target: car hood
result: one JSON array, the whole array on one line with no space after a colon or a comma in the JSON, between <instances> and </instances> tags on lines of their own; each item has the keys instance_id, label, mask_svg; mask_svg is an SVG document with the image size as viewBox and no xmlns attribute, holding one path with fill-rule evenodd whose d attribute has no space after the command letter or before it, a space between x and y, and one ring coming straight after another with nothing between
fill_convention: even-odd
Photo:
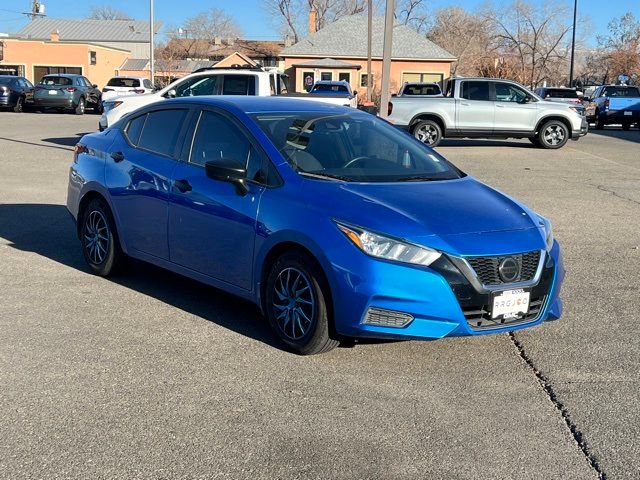
<instances>
[{"instance_id":1,"label":"car hood","mask_svg":"<svg viewBox=\"0 0 640 480\"><path fill-rule=\"evenodd\" d=\"M419 243L427 237L433 236L448 237L467 235L488 234L496 232L536 230L540 227L534 213L508 196L468 176L461 179L429 182L383 183L348 183L305 179L304 190L308 206L326 211L333 219ZM540 238L537 232L534 237Z\"/></svg>"}]
</instances>

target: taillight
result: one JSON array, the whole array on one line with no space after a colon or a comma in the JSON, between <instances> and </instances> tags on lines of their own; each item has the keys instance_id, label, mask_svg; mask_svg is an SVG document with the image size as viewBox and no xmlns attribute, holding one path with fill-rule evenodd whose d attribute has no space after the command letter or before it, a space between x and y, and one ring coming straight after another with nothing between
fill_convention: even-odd
<instances>
[{"instance_id":1,"label":"taillight","mask_svg":"<svg viewBox=\"0 0 640 480\"><path fill-rule=\"evenodd\" d=\"M76 91L77 89L74 87L68 87L64 89L66 90L65 91L72 93Z\"/></svg>"},{"instance_id":2,"label":"taillight","mask_svg":"<svg viewBox=\"0 0 640 480\"><path fill-rule=\"evenodd\" d=\"M77 162L77 159L79 155L84 153L88 153L88 149L84 144L78 143L75 145L74 152L74 162Z\"/></svg>"},{"instance_id":3,"label":"taillight","mask_svg":"<svg viewBox=\"0 0 640 480\"><path fill-rule=\"evenodd\" d=\"M604 104L604 108L607 109L608 109L610 104L610 100L607 98L606 100L605 98Z\"/></svg>"},{"instance_id":4,"label":"taillight","mask_svg":"<svg viewBox=\"0 0 640 480\"><path fill-rule=\"evenodd\" d=\"M391 115L393 110L393 104L392 102L388 102L388 115Z\"/></svg>"},{"instance_id":5,"label":"taillight","mask_svg":"<svg viewBox=\"0 0 640 480\"><path fill-rule=\"evenodd\" d=\"M0 86L0 96L8 96L9 94L9 92L7 88L3 86Z\"/></svg>"}]
</instances>

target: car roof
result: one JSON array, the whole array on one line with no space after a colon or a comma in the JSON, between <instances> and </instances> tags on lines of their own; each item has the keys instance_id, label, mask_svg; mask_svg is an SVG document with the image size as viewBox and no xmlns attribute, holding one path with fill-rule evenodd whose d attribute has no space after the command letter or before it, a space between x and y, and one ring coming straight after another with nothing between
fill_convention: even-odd
<instances>
[{"instance_id":1,"label":"car roof","mask_svg":"<svg viewBox=\"0 0 640 480\"><path fill-rule=\"evenodd\" d=\"M73 74L59 73L60 74L56 73L52 74L47 74L43 76L44 77L42 78L51 76L60 77L72 78L79 77L83 77L83 75L79 74Z\"/></svg>"},{"instance_id":2,"label":"car roof","mask_svg":"<svg viewBox=\"0 0 640 480\"><path fill-rule=\"evenodd\" d=\"M6 75L0 75L0 78L12 78L10 79L26 78L22 76Z\"/></svg>"},{"instance_id":3,"label":"car roof","mask_svg":"<svg viewBox=\"0 0 640 480\"><path fill-rule=\"evenodd\" d=\"M251 96L241 96L218 95L214 96L200 96L175 98L157 105L172 103L183 103L207 106L216 106L227 109L234 108L246 113L287 112L296 112L343 113L354 113L360 111L351 107L346 107L333 104L308 100L301 98L292 98L284 96L267 97Z\"/></svg>"},{"instance_id":4,"label":"car roof","mask_svg":"<svg viewBox=\"0 0 640 480\"><path fill-rule=\"evenodd\" d=\"M320 80L315 82L316 84L327 85L344 85L348 83L349 82L344 81L324 80Z\"/></svg>"}]
</instances>

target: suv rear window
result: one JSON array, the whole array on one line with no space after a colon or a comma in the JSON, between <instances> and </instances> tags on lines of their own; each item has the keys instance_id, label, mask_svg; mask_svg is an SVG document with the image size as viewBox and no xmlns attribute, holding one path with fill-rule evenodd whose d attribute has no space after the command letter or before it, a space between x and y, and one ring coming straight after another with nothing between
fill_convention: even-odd
<instances>
[{"instance_id":1,"label":"suv rear window","mask_svg":"<svg viewBox=\"0 0 640 480\"><path fill-rule=\"evenodd\" d=\"M44 76L39 83L45 85L72 85L72 79L67 77L53 76Z\"/></svg>"},{"instance_id":2,"label":"suv rear window","mask_svg":"<svg viewBox=\"0 0 640 480\"><path fill-rule=\"evenodd\" d=\"M576 91L572 89L547 89L544 94L545 97L552 98L562 98L575 99L579 97Z\"/></svg>"},{"instance_id":3,"label":"suv rear window","mask_svg":"<svg viewBox=\"0 0 640 480\"><path fill-rule=\"evenodd\" d=\"M108 81L107 86L118 87L126 87L130 88L135 87L139 87L140 83L139 79L129 78L114 77Z\"/></svg>"}]
</instances>

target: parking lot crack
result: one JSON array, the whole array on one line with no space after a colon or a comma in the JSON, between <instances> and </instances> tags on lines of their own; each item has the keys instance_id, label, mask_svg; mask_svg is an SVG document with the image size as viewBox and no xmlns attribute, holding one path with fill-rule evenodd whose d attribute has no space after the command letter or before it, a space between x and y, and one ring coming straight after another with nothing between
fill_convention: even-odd
<instances>
[{"instance_id":1,"label":"parking lot crack","mask_svg":"<svg viewBox=\"0 0 640 480\"><path fill-rule=\"evenodd\" d=\"M606 480L607 477L597 459L590 449L586 439L582 432L572 419L568 409L558 397L552 384L548 378L540 371L525 350L524 345L518 340L513 332L509 332L508 334L518 353L529 369L533 372L536 377L538 382L555 408L560 414L570 432L574 441L600 480Z\"/></svg>"},{"instance_id":2,"label":"parking lot crack","mask_svg":"<svg viewBox=\"0 0 640 480\"><path fill-rule=\"evenodd\" d=\"M618 198L629 201L638 205L640 205L640 202L631 198L626 197L617 193L616 191L612 190L609 189L602 185L590 184L592 186L596 187L598 190L603 191L609 193Z\"/></svg>"}]
</instances>

